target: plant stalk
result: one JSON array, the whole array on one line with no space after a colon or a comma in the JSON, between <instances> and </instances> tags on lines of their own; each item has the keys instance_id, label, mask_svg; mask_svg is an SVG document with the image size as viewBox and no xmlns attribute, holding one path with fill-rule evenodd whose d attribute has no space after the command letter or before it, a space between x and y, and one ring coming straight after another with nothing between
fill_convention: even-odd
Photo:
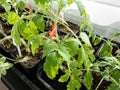
<instances>
[{"instance_id":1,"label":"plant stalk","mask_svg":"<svg viewBox=\"0 0 120 90\"><path fill-rule=\"evenodd\" d=\"M0 40L0 44L5 41L10 39L11 37L12 36L8 36L4 37L4 38Z\"/></svg>"},{"instance_id":2,"label":"plant stalk","mask_svg":"<svg viewBox=\"0 0 120 90\"><path fill-rule=\"evenodd\" d=\"M102 78L97 86L95 90L98 90L99 86L100 86L104 79L105 78Z\"/></svg>"}]
</instances>

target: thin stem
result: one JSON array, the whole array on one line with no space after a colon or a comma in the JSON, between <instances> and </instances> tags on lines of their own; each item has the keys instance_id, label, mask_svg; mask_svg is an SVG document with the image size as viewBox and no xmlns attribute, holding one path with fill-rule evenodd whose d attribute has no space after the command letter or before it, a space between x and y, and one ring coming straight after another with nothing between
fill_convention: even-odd
<instances>
[{"instance_id":1,"label":"thin stem","mask_svg":"<svg viewBox=\"0 0 120 90\"><path fill-rule=\"evenodd\" d=\"M22 55L19 45L16 44L14 38L13 40L13 45L15 45L18 51L19 57L22 57Z\"/></svg>"},{"instance_id":2,"label":"thin stem","mask_svg":"<svg viewBox=\"0 0 120 90\"><path fill-rule=\"evenodd\" d=\"M8 36L3 32L0 28L0 33L4 36Z\"/></svg>"},{"instance_id":3,"label":"thin stem","mask_svg":"<svg viewBox=\"0 0 120 90\"><path fill-rule=\"evenodd\" d=\"M7 36L3 31L2 24L0 22L0 32L3 36Z\"/></svg>"},{"instance_id":4,"label":"thin stem","mask_svg":"<svg viewBox=\"0 0 120 90\"><path fill-rule=\"evenodd\" d=\"M119 86L120 89L120 86L118 82L112 77L110 77L114 83L118 86Z\"/></svg>"},{"instance_id":5,"label":"thin stem","mask_svg":"<svg viewBox=\"0 0 120 90\"><path fill-rule=\"evenodd\" d=\"M0 55L0 56L4 57L8 60L13 61L17 61L14 59L12 59L1 54Z\"/></svg>"},{"instance_id":6,"label":"thin stem","mask_svg":"<svg viewBox=\"0 0 120 90\"><path fill-rule=\"evenodd\" d=\"M101 73L101 71L97 71L97 70L90 69L90 71L98 72ZM82 71L87 71L87 69L78 69Z\"/></svg>"},{"instance_id":7,"label":"thin stem","mask_svg":"<svg viewBox=\"0 0 120 90\"><path fill-rule=\"evenodd\" d=\"M56 31L56 36L59 41L58 31L57 28L58 18L57 16L54 23Z\"/></svg>"},{"instance_id":8,"label":"thin stem","mask_svg":"<svg viewBox=\"0 0 120 90\"><path fill-rule=\"evenodd\" d=\"M104 79L105 78L102 78L97 86L95 90L98 90L99 86L100 86Z\"/></svg>"},{"instance_id":9,"label":"thin stem","mask_svg":"<svg viewBox=\"0 0 120 90\"><path fill-rule=\"evenodd\" d=\"M0 40L0 44L5 41L10 39L11 37L12 36L8 36L4 37L4 38Z\"/></svg>"}]
</instances>

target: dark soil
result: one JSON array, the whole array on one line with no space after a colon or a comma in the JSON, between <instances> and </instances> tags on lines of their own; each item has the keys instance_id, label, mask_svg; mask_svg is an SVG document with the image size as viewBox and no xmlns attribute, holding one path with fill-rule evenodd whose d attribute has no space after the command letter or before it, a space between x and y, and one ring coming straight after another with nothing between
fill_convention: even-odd
<instances>
[{"instance_id":1,"label":"dark soil","mask_svg":"<svg viewBox=\"0 0 120 90\"><path fill-rule=\"evenodd\" d=\"M67 25L72 31L76 33L79 29L78 25L74 24L70 22L67 22L68 25ZM65 34L71 34L71 32L66 29L65 26L61 25L58 25L58 32L61 32Z\"/></svg>"},{"instance_id":2,"label":"dark soil","mask_svg":"<svg viewBox=\"0 0 120 90\"><path fill-rule=\"evenodd\" d=\"M97 86L100 82L102 78L102 75L101 77L100 73L93 72L92 74L94 79L93 81L93 85L91 89L91 90L95 90ZM107 89L107 85L108 86L112 83L110 82L105 80L104 79L97 90L106 90Z\"/></svg>"}]
</instances>

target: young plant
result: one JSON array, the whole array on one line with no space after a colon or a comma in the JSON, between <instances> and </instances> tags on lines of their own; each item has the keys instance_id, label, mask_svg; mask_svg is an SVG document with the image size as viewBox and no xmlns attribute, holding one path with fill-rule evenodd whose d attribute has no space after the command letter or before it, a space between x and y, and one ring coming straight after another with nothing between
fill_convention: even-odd
<instances>
[{"instance_id":1,"label":"young plant","mask_svg":"<svg viewBox=\"0 0 120 90\"><path fill-rule=\"evenodd\" d=\"M108 89L109 90L114 87L114 86L119 88L119 80L116 79L117 75L114 75L114 73L118 73L119 76L120 63L119 60L120 58L118 58L120 54L118 52L117 56L113 56L112 53L113 45L112 41L118 34L115 35L109 40L102 39L102 40L106 41L105 42L100 50L99 55L100 59L105 59L102 61L97 60L94 54L94 49L91 44L90 40L91 36L95 46L101 42L101 39L98 39L96 39L96 35L93 35L93 28L89 20L87 20L86 16L86 12L84 7L81 2L81 0L34 0L36 7L35 11L29 3L29 1L26 9L25 5L26 7L26 2L24 3L25 0L21 0L18 2L15 0L9 0L9 2L2 0L0 2L0 3L7 13L6 13L5 17L7 17L7 23L11 25L12 25L11 35L5 35L1 28L0 33L3 34L4 38L0 40L0 44L1 43L7 40L12 40L12 44L17 48L19 56L19 57L15 58L18 59L22 57L22 61L18 60L18 61L11 59L9 59L15 62L15 63L22 62L29 60L29 58L21 54L21 48L23 45L27 53L32 53L33 57L37 52L40 47L43 47L42 52L43 52L41 56L45 61L43 65L43 69L48 77L53 80L59 72L59 70L63 72L64 74L57 80L60 82L67 82L67 90L79 90L83 84L88 90L92 89L93 82L93 78L94 80L92 73L95 72L95 73L99 72L103 77L100 82L96 88L96 90L97 90L104 79L108 81L111 81L112 83ZM67 7L74 3L76 3L80 12L80 13L83 17L83 21L80 25L80 28L81 32L77 36L70 28L66 21L65 23L64 16L64 12L66 11L66 7ZM1 62L0 67L2 67L0 74L5 74L6 69L10 68L13 64L6 62L4 57L0 57ZM58 26L59 24L63 25L72 35L65 35L61 38L59 34L59 30ZM50 31L45 30L46 28L46 24L48 21L51 26ZM53 11L53 4L57 3L57 11ZM89 30L91 34L86 34L85 30ZM105 70L103 71L100 70L101 67L105 67ZM48 20L47 22L43 19L45 18ZM4 14L0 16L4 18ZM42 14L39 13L40 9L42 13Z\"/></svg>"}]
</instances>

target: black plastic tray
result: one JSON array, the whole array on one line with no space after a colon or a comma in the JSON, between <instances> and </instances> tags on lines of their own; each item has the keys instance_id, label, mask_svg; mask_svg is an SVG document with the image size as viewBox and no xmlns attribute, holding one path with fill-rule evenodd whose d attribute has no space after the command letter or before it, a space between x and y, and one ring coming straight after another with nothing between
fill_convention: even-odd
<instances>
[{"instance_id":1,"label":"black plastic tray","mask_svg":"<svg viewBox=\"0 0 120 90\"><path fill-rule=\"evenodd\" d=\"M7 75L4 76L3 75L1 79L6 86L11 90L42 90L39 88L34 84L24 75L17 69L18 68L13 67L7 71Z\"/></svg>"}]
</instances>

